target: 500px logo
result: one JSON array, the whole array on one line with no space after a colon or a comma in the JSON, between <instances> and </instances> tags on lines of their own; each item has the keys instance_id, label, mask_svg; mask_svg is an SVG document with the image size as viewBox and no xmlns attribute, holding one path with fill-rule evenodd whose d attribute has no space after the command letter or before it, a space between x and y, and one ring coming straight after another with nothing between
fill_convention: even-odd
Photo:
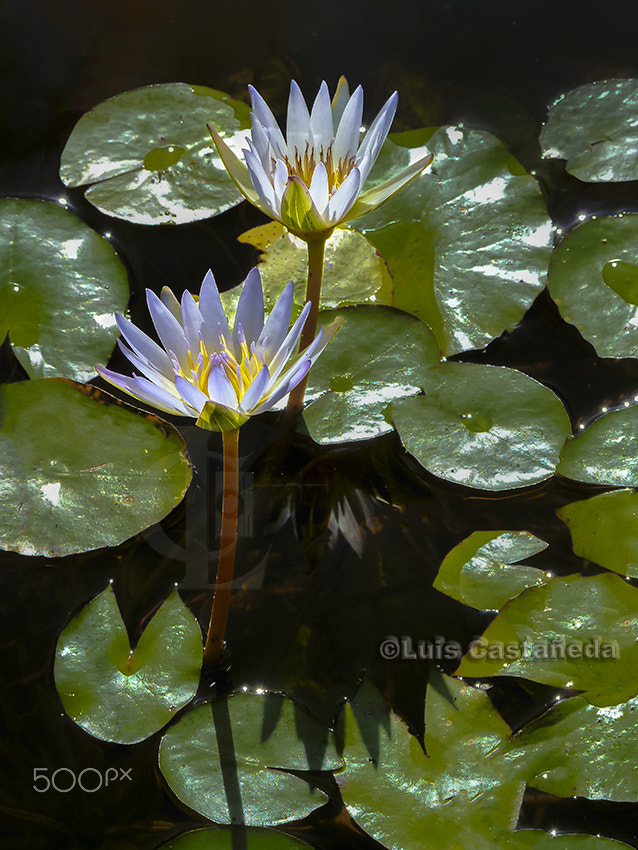
<instances>
[{"instance_id":1,"label":"500px logo","mask_svg":"<svg viewBox=\"0 0 638 850\"><path fill-rule=\"evenodd\" d=\"M126 780L132 781L131 769L126 770L111 768L102 771L90 767L84 769L78 773L66 767L56 768L49 777L50 768L38 767L33 770L33 789L40 794L52 790L61 793L67 793L77 787L88 793L93 793L110 784Z\"/></svg>"}]
</instances>

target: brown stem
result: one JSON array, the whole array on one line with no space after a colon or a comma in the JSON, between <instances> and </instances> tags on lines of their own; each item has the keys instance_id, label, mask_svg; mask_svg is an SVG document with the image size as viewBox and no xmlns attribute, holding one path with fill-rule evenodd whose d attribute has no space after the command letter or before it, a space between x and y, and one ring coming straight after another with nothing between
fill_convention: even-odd
<instances>
[{"instance_id":1,"label":"brown stem","mask_svg":"<svg viewBox=\"0 0 638 850\"><path fill-rule=\"evenodd\" d=\"M300 337L299 351L303 351L315 339L319 307L324 261L325 245L329 234L328 234L307 242L308 254L308 273L306 295L306 302L311 301L311 307ZM287 413L296 415L301 411L307 382L307 377L290 392L287 408Z\"/></svg>"},{"instance_id":2,"label":"brown stem","mask_svg":"<svg viewBox=\"0 0 638 850\"><path fill-rule=\"evenodd\" d=\"M239 429L222 432L223 446L223 484L221 532L218 565L209 628L204 651L204 666L212 666L218 662L222 653L231 595L237 535L239 477L239 459L238 455Z\"/></svg>"}]
</instances>

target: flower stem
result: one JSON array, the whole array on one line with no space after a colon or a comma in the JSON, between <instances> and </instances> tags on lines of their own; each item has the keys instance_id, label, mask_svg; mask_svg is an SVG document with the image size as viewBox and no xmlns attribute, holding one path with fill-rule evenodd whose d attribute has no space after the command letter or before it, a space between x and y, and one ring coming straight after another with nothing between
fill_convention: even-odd
<instances>
[{"instance_id":1,"label":"flower stem","mask_svg":"<svg viewBox=\"0 0 638 850\"><path fill-rule=\"evenodd\" d=\"M324 261L325 246L329 233L307 242L308 254L308 273L306 295L306 302L311 301L311 308L300 337L299 351L303 351L315 339L319 307ZM307 377L290 392L287 408L287 412L297 414L301 411L307 382Z\"/></svg>"},{"instance_id":2,"label":"flower stem","mask_svg":"<svg viewBox=\"0 0 638 850\"><path fill-rule=\"evenodd\" d=\"M239 428L222 432L223 448L223 484L221 532L218 565L209 628L204 651L204 666L212 666L218 662L222 654L230 601L234 567L237 531L239 480L239 459L238 454Z\"/></svg>"}]
</instances>

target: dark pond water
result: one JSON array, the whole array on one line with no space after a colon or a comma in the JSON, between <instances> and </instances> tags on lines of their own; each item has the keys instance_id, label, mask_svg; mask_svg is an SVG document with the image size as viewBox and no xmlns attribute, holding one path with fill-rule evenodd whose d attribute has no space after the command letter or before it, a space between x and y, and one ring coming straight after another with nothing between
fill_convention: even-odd
<instances>
[{"instance_id":1,"label":"dark pond water","mask_svg":"<svg viewBox=\"0 0 638 850\"><path fill-rule=\"evenodd\" d=\"M548 105L563 92L588 81L638 74L636 47L638 9L627 2L581 3L418 2L414 0L257 4L159 0L60 2L0 0L0 195L54 198L59 195L58 158L79 115L106 97L149 83L181 81L211 86L245 99L247 83L254 82L282 114L291 75L310 93L324 77L332 87L341 73L364 86L370 116L395 88L401 95L395 130L460 121L498 134L527 167L537 169L555 223L566 229L582 214L638 211L637 185L588 187L565 175L559 164L539 164L538 133ZM267 556L267 571L258 596L239 592L234 599L227 638L233 655L228 684L267 687L291 692L328 723L366 670L416 732L422 732L423 701L430 668L428 660L390 664L379 658L378 645L387 634L411 634L427 640L439 635L466 645L490 619L435 592L431 586L442 556L476 528L524 528L550 542L552 555L538 555L532 563L560 574L599 569L576 557L555 508L596 491L557 480L505 497L471 491L434 479L406 457L395 435L344 448L320 448L302 434L295 435L275 472L262 460L280 432L276 414L249 423L242 431L242 465L257 482L248 532L239 539L238 567L247 574ZM205 478L219 469L220 439L185 429L192 449L209 457L186 501L152 533L134 538L118 548L64 559L31 558L0 552L0 641L2 686L0 692L0 848L154 848L191 825L207 822L183 810L167 791L155 767L158 736L132 747L102 743L86 735L64 714L54 687L52 665L57 637L72 615L112 579L132 639L186 569L179 552L193 524L219 511L206 497ZM208 266L228 289L242 280L257 255L235 237L265 219L247 204L203 223L170 228L138 226L105 218L73 190L69 206L99 233L108 230L130 273L132 317L143 324L142 291L169 283L194 288ZM638 391L638 361L602 361L574 329L563 322L548 296L541 294L517 329L463 360L512 366L538 379L561 395L575 426ZM632 805L555 798L529 790L523 806L521 825L611 835L638 847L638 809ZM134 787L114 786L98 794L39 795L33 791L33 768L132 768ZM491 695L514 729L539 713L555 695L549 688L505 679ZM325 848L375 846L336 820L337 803L313 817L306 837ZM334 541L328 527L332 509L346 497L376 520L356 552L356 522ZM0 351L0 381L26 378L6 342ZM184 600L206 622L211 599L205 590L184 587ZM311 636L310 661L299 657L299 630Z\"/></svg>"}]
</instances>

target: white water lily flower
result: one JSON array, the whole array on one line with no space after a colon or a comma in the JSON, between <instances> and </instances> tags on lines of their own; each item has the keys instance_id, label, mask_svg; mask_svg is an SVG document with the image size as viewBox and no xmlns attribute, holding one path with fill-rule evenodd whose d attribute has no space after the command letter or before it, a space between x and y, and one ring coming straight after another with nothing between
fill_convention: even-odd
<instances>
[{"instance_id":1,"label":"white water lily flower","mask_svg":"<svg viewBox=\"0 0 638 850\"><path fill-rule=\"evenodd\" d=\"M180 303L170 289L164 287L160 297L147 289L147 303L161 346L120 314L116 314L116 320L124 341L119 340L120 349L141 374L129 377L98 366L97 370L102 377L128 394L167 413L196 418L199 426L212 430L229 430L237 428L251 416L268 410L300 383L343 321L337 320L318 334L314 341L301 353L294 353L311 305L307 303L293 326L289 330L293 301L293 282L286 286L265 320L261 275L255 267L246 278L238 303L232 334L211 270L204 276L198 300L185 290Z\"/></svg>"},{"instance_id":2,"label":"white water lily flower","mask_svg":"<svg viewBox=\"0 0 638 850\"><path fill-rule=\"evenodd\" d=\"M363 106L363 91L360 85L350 97L346 80L341 77L332 103L325 81L321 85L310 112L296 81L291 83L285 139L268 105L253 87L249 87L252 101L252 124L244 163L231 151L213 127L208 128L229 174L245 197L269 216L281 222L294 234L306 240L323 237L337 225L374 209L388 199L414 178L430 163L432 156L428 155L383 183L362 193L362 189L389 131L399 98L396 92L388 99L359 145Z\"/></svg>"}]
</instances>

